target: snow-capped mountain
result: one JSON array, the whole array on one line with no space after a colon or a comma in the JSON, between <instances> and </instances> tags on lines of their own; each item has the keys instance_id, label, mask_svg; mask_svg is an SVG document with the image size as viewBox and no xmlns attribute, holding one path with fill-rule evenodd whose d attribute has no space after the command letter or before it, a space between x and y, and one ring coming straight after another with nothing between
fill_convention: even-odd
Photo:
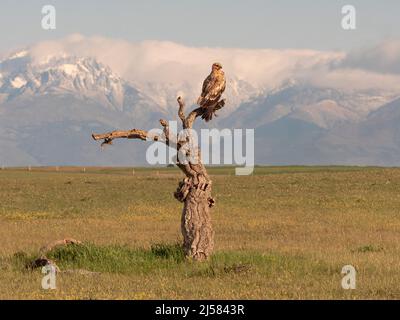
<instances>
[{"instance_id":1,"label":"snow-capped mountain","mask_svg":"<svg viewBox=\"0 0 400 320\"><path fill-rule=\"evenodd\" d=\"M129 149L124 141L117 142L110 152L101 152L97 144L91 141L91 133L119 129L141 128L148 129L156 127L160 118L177 120L176 97L183 94L189 109L198 96L202 79L195 85L191 82L164 82L157 79L135 80L135 76L129 81L118 75L109 67L90 57L61 54L38 60L33 59L28 49L15 53L0 62L0 165L122 165L145 164L145 144L129 141ZM257 163L282 164L319 164L323 163L342 164L399 164L400 142L392 115L397 119L399 93L381 90L345 90L313 85L295 78L288 78L272 89L252 83L234 74L229 74L227 80L226 107L218 113L219 117L209 125L224 128L254 128L256 133L256 159ZM380 155L383 149L386 155L384 160Z\"/></svg>"},{"instance_id":2,"label":"snow-capped mountain","mask_svg":"<svg viewBox=\"0 0 400 320\"><path fill-rule=\"evenodd\" d=\"M152 82L140 82L134 81L132 85L154 101L157 105L167 113L176 106L176 96L183 96L188 105L194 105L201 93L202 83L200 82L195 85L188 82L170 83L161 83L156 81ZM229 113L237 109L242 103L246 102L259 95L262 94L263 90L249 83L234 76L227 76L227 87L223 97L230 103L225 108L230 112L221 113L222 118L229 115Z\"/></svg>"},{"instance_id":3,"label":"snow-capped mountain","mask_svg":"<svg viewBox=\"0 0 400 320\"><path fill-rule=\"evenodd\" d=\"M36 64L32 62L30 57L27 51L22 51L13 55L8 59L0 63L0 72L1 76L0 89L0 94L2 98L1 102L9 102L15 99L25 99L37 96L71 94L82 99L91 99L103 105L115 110L123 110L127 102L133 99L140 103L144 100L152 100L146 97L115 74L108 67L101 64L92 58L67 56L55 57L43 63Z\"/></svg>"},{"instance_id":4,"label":"snow-capped mountain","mask_svg":"<svg viewBox=\"0 0 400 320\"><path fill-rule=\"evenodd\" d=\"M104 163L105 158L111 159L111 154L98 157L98 149L90 140L90 132L124 128L128 129L137 126L152 128L160 118L165 116L164 110L150 98L117 75L108 67L91 58L85 57L66 56L54 57L40 63L33 62L27 50L15 54L0 63L1 82L0 87L0 162L6 165L23 165L28 163L32 165L62 163L96 163L96 159L104 159L97 164ZM132 153L121 150L120 154L125 160L125 164L136 157Z\"/></svg>"},{"instance_id":5,"label":"snow-capped mountain","mask_svg":"<svg viewBox=\"0 0 400 320\"><path fill-rule=\"evenodd\" d=\"M278 120L285 117L301 120L312 123L322 128L328 129L344 122L355 122L362 121L371 112L395 98L396 96L391 93L379 92L343 92L330 88L323 88L313 87L292 79L289 79L282 85L269 91L265 94L257 96L251 100L242 104L223 124L228 127L233 126L245 126L249 128L255 128Z\"/></svg>"},{"instance_id":6,"label":"snow-capped mountain","mask_svg":"<svg viewBox=\"0 0 400 320\"><path fill-rule=\"evenodd\" d=\"M15 53L0 63L0 102L6 102L16 98L28 98L34 96L50 94L72 94L78 97L92 99L115 110L122 110L128 107L128 103L138 104L138 100L146 101L151 109L170 114L170 108L176 106L176 97L183 94L189 106L197 100L201 87L201 83L195 86L188 82L178 83L169 83L153 81L136 81L128 82L117 75L108 67L89 57L80 57L63 55L50 57L36 62L32 60L29 51L24 50ZM227 81L227 89L224 96L231 102L227 105L227 110L233 111L243 103L260 94L261 90L247 82L234 76L228 76ZM228 114L222 113L222 117Z\"/></svg>"}]
</instances>

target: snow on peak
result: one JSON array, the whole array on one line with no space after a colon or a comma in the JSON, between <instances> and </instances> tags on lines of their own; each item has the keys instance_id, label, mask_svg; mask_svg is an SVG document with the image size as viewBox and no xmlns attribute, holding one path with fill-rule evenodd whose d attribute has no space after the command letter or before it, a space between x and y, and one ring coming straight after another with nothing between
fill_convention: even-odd
<instances>
[{"instance_id":1,"label":"snow on peak","mask_svg":"<svg viewBox=\"0 0 400 320\"><path fill-rule=\"evenodd\" d=\"M287 89L295 87L301 85L301 84L298 80L291 78L289 78L287 79L277 86L273 87L269 92L270 95L272 95L283 91Z\"/></svg>"},{"instance_id":2,"label":"snow on peak","mask_svg":"<svg viewBox=\"0 0 400 320\"><path fill-rule=\"evenodd\" d=\"M27 81L23 78L19 76L15 77L11 82L11 84L13 87L18 89L26 85Z\"/></svg>"},{"instance_id":3,"label":"snow on peak","mask_svg":"<svg viewBox=\"0 0 400 320\"><path fill-rule=\"evenodd\" d=\"M58 67L59 69L69 76L75 77L78 73L78 66L73 64L63 64Z\"/></svg>"},{"instance_id":4,"label":"snow on peak","mask_svg":"<svg viewBox=\"0 0 400 320\"><path fill-rule=\"evenodd\" d=\"M107 105L114 109L122 110L124 104L126 83L108 67L89 57L61 56L50 59L44 63L36 63L29 59L15 61L15 57L20 57L30 55L25 50L17 53L0 63L0 69L2 76L0 83L0 94L6 95L11 99L33 95L40 95L48 93L61 94L66 93L81 97L93 99L103 105Z\"/></svg>"}]
</instances>

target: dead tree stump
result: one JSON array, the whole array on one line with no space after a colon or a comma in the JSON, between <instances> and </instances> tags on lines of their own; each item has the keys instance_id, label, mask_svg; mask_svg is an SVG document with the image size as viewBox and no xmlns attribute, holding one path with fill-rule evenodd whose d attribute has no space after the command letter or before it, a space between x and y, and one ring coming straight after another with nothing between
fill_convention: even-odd
<instances>
[{"instance_id":1,"label":"dead tree stump","mask_svg":"<svg viewBox=\"0 0 400 320\"><path fill-rule=\"evenodd\" d=\"M211 208L216 204L211 194L212 182L207 173L206 169L201 161L200 151L198 147L190 148L186 148L191 139L190 133L197 117L202 117L206 111L209 113L211 108L213 113L225 106L225 100L220 100L206 110L201 108L194 109L186 118L184 111L184 101L179 97L177 101L179 106L178 115L182 122L182 126L186 133L183 139L179 137L174 137L170 132L167 120L160 119L160 123L163 128L163 133L161 136L153 135L146 131L138 129L134 129L127 131L115 131L103 134L92 134L94 140L103 140L102 145L112 144L112 141L117 138L136 139L158 141L166 143L170 147L176 148L178 155L176 159L176 164L186 176L180 183L174 195L176 199L184 204L181 219L181 230L183 237L183 248L186 256L197 261L205 260L212 254L214 247L214 234L211 221Z\"/></svg>"},{"instance_id":2,"label":"dead tree stump","mask_svg":"<svg viewBox=\"0 0 400 320\"><path fill-rule=\"evenodd\" d=\"M209 200L211 196L211 190L197 192L200 190L193 188L189 193L185 201L181 221L181 228L184 241L183 246L186 256L192 257L196 260L203 260L208 258L212 253L214 246L214 234L211 221L210 202Z\"/></svg>"}]
</instances>

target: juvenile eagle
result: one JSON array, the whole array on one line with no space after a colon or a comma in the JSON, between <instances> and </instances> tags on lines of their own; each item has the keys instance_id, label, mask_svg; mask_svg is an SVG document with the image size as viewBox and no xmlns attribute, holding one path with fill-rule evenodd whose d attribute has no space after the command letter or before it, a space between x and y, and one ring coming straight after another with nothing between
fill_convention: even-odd
<instances>
[{"instance_id":1,"label":"juvenile eagle","mask_svg":"<svg viewBox=\"0 0 400 320\"><path fill-rule=\"evenodd\" d=\"M214 107L221 97L221 96L225 89L226 83L224 71L222 69L222 65L219 63L214 63L212 66L212 71L203 83L202 92L199 98L198 97L197 103L201 108L206 109L202 117L207 122L212 119L214 111Z\"/></svg>"}]
</instances>

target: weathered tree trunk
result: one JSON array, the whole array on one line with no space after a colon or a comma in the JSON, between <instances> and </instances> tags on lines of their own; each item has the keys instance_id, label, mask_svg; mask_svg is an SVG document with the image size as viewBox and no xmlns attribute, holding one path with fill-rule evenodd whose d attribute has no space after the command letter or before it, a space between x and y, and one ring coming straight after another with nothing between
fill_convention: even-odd
<instances>
[{"instance_id":1,"label":"weathered tree trunk","mask_svg":"<svg viewBox=\"0 0 400 320\"><path fill-rule=\"evenodd\" d=\"M208 258L211 254L214 248L214 234L211 221L210 203L209 200L211 197L211 190L208 190L198 193L194 187L189 193L185 201L181 221L181 229L184 240L183 247L187 256L192 257L196 260L203 260Z\"/></svg>"},{"instance_id":2,"label":"weathered tree trunk","mask_svg":"<svg viewBox=\"0 0 400 320\"><path fill-rule=\"evenodd\" d=\"M214 247L214 234L211 221L211 208L215 202L211 195L211 179L205 180L201 175L199 180L205 182L203 183L199 182L196 186L193 178L187 177L180 183L178 188L174 195L180 201L184 203L181 220L181 229L184 241L183 246L186 256L194 258L196 260L206 260L211 254ZM202 174L208 175L205 171Z\"/></svg>"},{"instance_id":3,"label":"weathered tree trunk","mask_svg":"<svg viewBox=\"0 0 400 320\"><path fill-rule=\"evenodd\" d=\"M214 234L211 221L211 207L215 205L215 200L212 198L211 191L212 182L208 175L204 166L201 161L200 151L197 147L189 150L182 148L190 139L190 130L184 140L180 140L170 134L168 124L166 120L159 120L164 129L163 136L151 135L144 130L134 129L127 131L115 131L105 134L91 135L96 140L104 140L102 146L106 144L111 144L113 139L120 138L160 141L165 142L168 146L176 148L178 154L183 154L184 161L178 156L176 160L176 164L184 173L186 177L180 182L177 191L173 194L177 200L184 203L181 220L181 230L183 237L183 247L187 257L199 261L207 259L212 253L214 246ZM186 118L184 114L184 104L180 96L178 99L179 108L178 115L182 122L183 129L192 129L193 124L196 118L203 115L205 111L210 112L210 107L207 111L201 108L194 109ZM222 108L225 104L225 100L219 100L213 107L214 112Z\"/></svg>"}]
</instances>

